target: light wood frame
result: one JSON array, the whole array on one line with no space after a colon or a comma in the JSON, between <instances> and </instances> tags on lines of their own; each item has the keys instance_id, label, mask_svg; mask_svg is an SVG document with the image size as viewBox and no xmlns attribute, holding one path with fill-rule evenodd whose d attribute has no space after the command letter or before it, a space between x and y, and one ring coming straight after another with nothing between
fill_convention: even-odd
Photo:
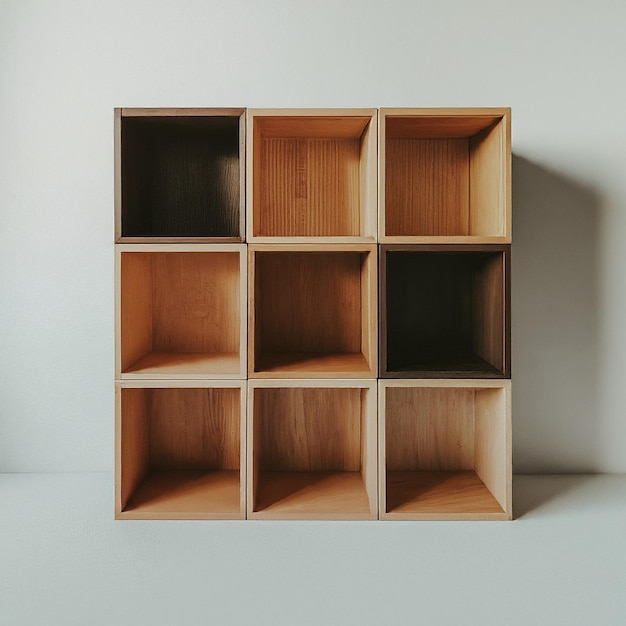
<instances>
[{"instance_id":1,"label":"light wood frame","mask_svg":"<svg viewBox=\"0 0 626 626\"><path fill-rule=\"evenodd\" d=\"M172 381L128 381L117 383L115 389L116 420L115 427L115 519L244 519L246 515L246 440L247 386L245 381L220 380ZM178 458L180 446L188 456L190 446L194 446L196 459L212 447L208 433L220 439L221 446L217 454L227 454L231 463L240 466L225 472L220 468L184 469L172 472L150 472L151 455L168 465ZM151 431L151 421L159 412L153 403L157 391L175 392L169 403L184 405L184 413L177 416L180 421L178 429L174 420L162 426L165 431L159 436ZM239 412L231 417L235 420L230 431L215 430L224 416L212 415L209 410L221 406L220 394L202 398L201 391L229 391L229 403L238 398ZM223 452L223 440L238 441L240 449ZM194 413L199 404L206 409L203 418L211 421L209 426L198 421L198 415ZM157 420L167 420L167 416L159 415Z\"/></svg>"},{"instance_id":2,"label":"light wood frame","mask_svg":"<svg viewBox=\"0 0 626 626\"><path fill-rule=\"evenodd\" d=\"M326 378L330 377L353 378L375 378L378 372L377 311L377 246L364 244L344 244L340 246L327 244L278 245L258 244L249 244L248 337L248 378ZM360 268L355 270L360 276L358 288L359 294L349 304L358 317L358 321L342 320L343 326L347 326L352 333L360 334L358 350L351 350L343 353L326 354L319 350L285 362L277 361L268 366L260 365L262 354L259 338L260 329L259 322L263 304L263 279L259 274L257 256L271 253L282 254L288 261L290 253L303 254L327 255L331 258L341 258L336 255L354 255ZM276 276L272 280L272 288L280 290L280 282L289 271L298 272L288 264L276 269ZM319 321L314 319L320 312L314 310L308 320L317 326L318 334L329 335L328 327L322 328ZM324 289L324 276L313 276L305 271L304 279L310 283L311 278L319 279L318 284ZM281 294L300 288L300 284L284 285ZM269 303L281 309L278 294ZM354 272L347 276L350 286L356 288L352 283ZM298 301L299 314L304 312L302 302ZM291 315L285 322L298 323ZM333 268L331 264L326 270L332 273Z\"/></svg>"},{"instance_id":3,"label":"light wood frame","mask_svg":"<svg viewBox=\"0 0 626 626\"><path fill-rule=\"evenodd\" d=\"M209 377L217 379L245 379L247 370L247 252L245 244L117 244L116 249L116 380L139 379L203 379ZM233 311L228 308L228 302L220 304L223 308L215 309L215 299L198 293L197 286L178 295L187 297L184 306L188 319L199 318L194 322L195 334L202 336L203 324L214 324L215 318L223 325L216 328L208 327L215 341L221 341L228 326L228 340L238 344L238 350L213 353L199 350L194 353L191 349L154 351L153 347L156 335L154 320L159 304L155 300L153 281L153 260L156 256L165 259L168 254L191 255L200 262L194 270L207 286L217 279L211 270L211 259L217 259L217 255L231 255L232 261L220 265L220 277L237 272L238 287L229 287L229 299L238 309L239 321L232 319ZM184 268L182 277L174 271L165 273L172 291L176 288L180 291L185 279ZM126 254L145 261L126 267L123 260ZM168 300L169 309L181 305L166 293L158 301ZM177 322L176 328L184 328L185 323ZM187 338L184 342L188 347L192 342ZM161 316L167 322L165 310Z\"/></svg>"},{"instance_id":4,"label":"light wood frame","mask_svg":"<svg viewBox=\"0 0 626 626\"><path fill-rule=\"evenodd\" d=\"M167 242L178 243L198 243L205 242L236 243L245 241L245 185L246 177L245 173L246 153L246 108L126 108L114 109L114 142L115 164L114 170L115 190L114 195L115 217L115 242L120 243L163 243ZM223 117L239 117L239 237L174 237L158 236L140 237L122 236L122 118L153 117L169 118L200 117L216 118Z\"/></svg>"},{"instance_id":5,"label":"light wood frame","mask_svg":"<svg viewBox=\"0 0 626 626\"><path fill-rule=\"evenodd\" d=\"M511 381L507 380L379 380L379 499L380 519L395 520L510 520L512 515ZM395 416L401 422L401 432L394 433L393 439L398 445L391 458L387 451L389 411L404 410L412 411L419 395L421 414ZM388 464L399 465L398 486L394 494L394 506L388 511ZM392 397L394 390L405 390L405 397Z\"/></svg>"},{"instance_id":6,"label":"light wood frame","mask_svg":"<svg viewBox=\"0 0 626 626\"><path fill-rule=\"evenodd\" d=\"M248 380L248 486L247 499L249 519L286 519L349 520L378 518L377 472L377 385L375 380L349 380L334 379L328 380ZM279 471L262 472L263 436L278 458ZM263 392L276 392L270 416L263 416ZM334 413L336 403L348 408L346 413ZM260 496L265 500L259 511L257 507ZM291 410L295 413L286 415L282 410ZM264 494L259 492L263 480ZM324 410L315 412L316 405ZM342 467L327 467L339 463Z\"/></svg>"},{"instance_id":7,"label":"light wood frame","mask_svg":"<svg viewBox=\"0 0 626 626\"><path fill-rule=\"evenodd\" d=\"M511 108L381 108L379 114L379 242L384 243L511 243ZM444 204L436 206L408 206L409 202L400 200L401 206L392 205L387 193L393 197L414 196L420 205L428 197L434 202L444 198ZM396 152L406 170L396 172L392 178L387 177L387 164L394 161ZM392 224L387 212L392 210L398 213ZM413 161L416 165L411 169L405 167ZM432 232L407 232L418 229ZM421 222L419 229L415 222Z\"/></svg>"},{"instance_id":8,"label":"light wood frame","mask_svg":"<svg viewBox=\"0 0 626 626\"><path fill-rule=\"evenodd\" d=\"M378 109L247 109L247 241L259 243L277 243L288 240L303 243L352 243L377 241L377 155ZM308 224L271 220L276 204L287 203L293 208L298 205L298 212ZM275 177L281 181L280 193L261 186L270 183L263 180L260 172L267 160L278 169ZM324 180L329 197L310 199L320 187L309 183L317 178ZM265 211L268 222L262 221L261 204L266 192L267 196ZM326 174L329 160L337 162L330 175ZM290 184L292 197L286 196L285 181ZM328 183L342 171L344 178L336 178L334 187ZM275 140L263 146L264 139ZM265 159L265 150L271 151ZM307 230L316 230L312 235Z\"/></svg>"}]
</instances>

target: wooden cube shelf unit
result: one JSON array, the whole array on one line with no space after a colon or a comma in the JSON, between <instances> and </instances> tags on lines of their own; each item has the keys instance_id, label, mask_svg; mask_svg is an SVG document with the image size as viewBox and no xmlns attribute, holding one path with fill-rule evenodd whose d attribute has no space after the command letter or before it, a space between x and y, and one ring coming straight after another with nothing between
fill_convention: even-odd
<instances>
[{"instance_id":1,"label":"wooden cube shelf unit","mask_svg":"<svg viewBox=\"0 0 626 626\"><path fill-rule=\"evenodd\" d=\"M379 391L380 518L417 520L440 519L467 519L488 520L511 519L511 464L510 381L381 380Z\"/></svg>"},{"instance_id":2,"label":"wooden cube shelf unit","mask_svg":"<svg viewBox=\"0 0 626 626\"><path fill-rule=\"evenodd\" d=\"M247 277L246 245L240 244L124 244L117 247L117 304L118 324L117 379L140 378L147 379L246 378L246 335Z\"/></svg>"},{"instance_id":3,"label":"wooden cube shelf unit","mask_svg":"<svg viewBox=\"0 0 626 626\"><path fill-rule=\"evenodd\" d=\"M509 246L486 245L382 245L380 252L380 377L386 378L505 378L510 376L510 258Z\"/></svg>"},{"instance_id":4,"label":"wooden cube shelf unit","mask_svg":"<svg viewBox=\"0 0 626 626\"><path fill-rule=\"evenodd\" d=\"M326 244L297 246L249 244L249 378L375 378L377 374L377 343L376 246L359 244L333 246Z\"/></svg>"},{"instance_id":5,"label":"wooden cube shelf unit","mask_svg":"<svg viewBox=\"0 0 626 626\"><path fill-rule=\"evenodd\" d=\"M124 519L245 519L245 472L246 381L149 382L127 381L116 385L116 459L116 518Z\"/></svg>"},{"instance_id":6,"label":"wooden cube shelf unit","mask_svg":"<svg viewBox=\"0 0 626 626\"><path fill-rule=\"evenodd\" d=\"M376 381L336 380L305 381L299 380L250 380L249 385L248 412L248 519L377 519L377 452Z\"/></svg>"},{"instance_id":7,"label":"wooden cube shelf unit","mask_svg":"<svg viewBox=\"0 0 626 626\"><path fill-rule=\"evenodd\" d=\"M121 242L164 241L188 242L203 241L225 241L236 242L244 240L244 196L245 174L244 161L245 109L117 109L116 114L116 151L118 155L116 171L116 239Z\"/></svg>"},{"instance_id":8,"label":"wooden cube shelf unit","mask_svg":"<svg viewBox=\"0 0 626 626\"><path fill-rule=\"evenodd\" d=\"M376 242L377 186L377 110L371 109L253 110L248 110L247 193L247 239L251 242L280 242L284 238L323 242Z\"/></svg>"},{"instance_id":9,"label":"wooden cube shelf unit","mask_svg":"<svg viewBox=\"0 0 626 626\"><path fill-rule=\"evenodd\" d=\"M386 243L511 243L511 185L510 108L496 109L380 109L380 183L379 242Z\"/></svg>"},{"instance_id":10,"label":"wooden cube shelf unit","mask_svg":"<svg viewBox=\"0 0 626 626\"><path fill-rule=\"evenodd\" d=\"M509 108L445 109L247 109L243 108L139 109L115 110L116 432L115 514L117 519L440 520L498 520L511 518L511 377L510 270L511 240L511 117Z\"/></svg>"}]
</instances>

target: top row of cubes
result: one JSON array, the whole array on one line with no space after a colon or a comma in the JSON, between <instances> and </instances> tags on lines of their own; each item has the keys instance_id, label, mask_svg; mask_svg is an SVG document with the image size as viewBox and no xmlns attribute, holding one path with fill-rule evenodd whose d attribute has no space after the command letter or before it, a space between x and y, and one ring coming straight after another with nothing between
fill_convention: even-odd
<instances>
[{"instance_id":1,"label":"top row of cubes","mask_svg":"<svg viewBox=\"0 0 626 626\"><path fill-rule=\"evenodd\" d=\"M352 243L360 242L411 243L506 243L511 241L511 196L510 109L487 109L117 109L116 114L117 131L116 166L116 240L124 242L161 241L251 241L271 243L289 239Z\"/></svg>"}]
</instances>

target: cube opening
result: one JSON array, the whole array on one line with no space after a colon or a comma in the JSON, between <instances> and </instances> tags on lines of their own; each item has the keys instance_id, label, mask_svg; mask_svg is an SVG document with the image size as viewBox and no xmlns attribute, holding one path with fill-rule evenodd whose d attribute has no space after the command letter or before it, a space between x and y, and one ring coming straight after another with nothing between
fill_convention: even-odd
<instances>
[{"instance_id":1,"label":"cube opening","mask_svg":"<svg viewBox=\"0 0 626 626\"><path fill-rule=\"evenodd\" d=\"M366 388L291 388L258 388L254 390L253 431L252 497L248 508L254 517L299 518L372 518L376 512L376 471L375 420L371 419L373 399Z\"/></svg>"},{"instance_id":2,"label":"cube opening","mask_svg":"<svg viewBox=\"0 0 626 626\"><path fill-rule=\"evenodd\" d=\"M414 375L424 377L503 377L508 375L508 334L506 304L507 296L505 262L505 251L490 252L482 251L386 251L386 329L386 364L382 375Z\"/></svg>"},{"instance_id":3,"label":"cube opening","mask_svg":"<svg viewBox=\"0 0 626 626\"><path fill-rule=\"evenodd\" d=\"M241 371L240 344L240 252L121 252L121 369L123 374L146 378L162 375L177 377L208 375L237 376Z\"/></svg>"},{"instance_id":4,"label":"cube opening","mask_svg":"<svg viewBox=\"0 0 626 626\"><path fill-rule=\"evenodd\" d=\"M162 515L237 518L245 516L242 506L240 449L241 393L240 388L159 388L122 388L121 393L121 464L120 485L121 511L136 516Z\"/></svg>"},{"instance_id":5,"label":"cube opening","mask_svg":"<svg viewBox=\"0 0 626 626\"><path fill-rule=\"evenodd\" d=\"M432 387L387 387L385 401L386 483L386 497L384 512L401 516L424 515L503 514L507 508L506 431L506 405L504 388Z\"/></svg>"},{"instance_id":6,"label":"cube opening","mask_svg":"<svg viewBox=\"0 0 626 626\"><path fill-rule=\"evenodd\" d=\"M474 236L479 237L503 237L507 236L506 153L506 124L503 116L479 115L473 116L386 116L385 165L385 236L414 237Z\"/></svg>"},{"instance_id":7,"label":"cube opening","mask_svg":"<svg viewBox=\"0 0 626 626\"><path fill-rule=\"evenodd\" d=\"M371 192L372 181L376 174L376 130L371 128L371 117L280 116L272 117L253 117L253 160L252 237L360 237L375 238L375 193Z\"/></svg>"},{"instance_id":8,"label":"cube opening","mask_svg":"<svg viewBox=\"0 0 626 626\"><path fill-rule=\"evenodd\" d=\"M308 373L326 373L367 376L375 366L372 361L370 327L370 293L375 288L372 283L372 272L376 271L369 253L351 252L283 252L255 251L254 331L255 335L254 372L302 374Z\"/></svg>"},{"instance_id":9,"label":"cube opening","mask_svg":"<svg viewBox=\"0 0 626 626\"><path fill-rule=\"evenodd\" d=\"M241 239L240 226L240 202L241 196L239 116L193 117L138 117L122 117L121 127L122 197L121 237L194 238L218 238Z\"/></svg>"}]
</instances>

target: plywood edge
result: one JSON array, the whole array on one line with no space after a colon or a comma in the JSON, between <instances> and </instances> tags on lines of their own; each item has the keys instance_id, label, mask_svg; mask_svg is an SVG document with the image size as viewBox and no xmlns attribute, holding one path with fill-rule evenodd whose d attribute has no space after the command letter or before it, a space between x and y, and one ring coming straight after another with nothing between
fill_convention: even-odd
<instances>
[{"instance_id":1,"label":"plywood edge","mask_svg":"<svg viewBox=\"0 0 626 626\"><path fill-rule=\"evenodd\" d=\"M114 223L114 235L115 241L119 241L122 236L122 158L121 151L122 147L121 128L121 121L122 111L119 107L114 110Z\"/></svg>"},{"instance_id":2,"label":"plywood edge","mask_svg":"<svg viewBox=\"0 0 626 626\"><path fill-rule=\"evenodd\" d=\"M268 388L337 388L360 389L377 390L377 383L375 379L362 378L351 379L345 377L341 378L329 378L321 379L315 378L302 379L293 377L277 379L275 376L267 379L249 379L248 384L248 390Z\"/></svg>"},{"instance_id":3,"label":"plywood edge","mask_svg":"<svg viewBox=\"0 0 626 626\"><path fill-rule=\"evenodd\" d=\"M249 371L249 380L260 380L279 379L284 380L293 379L304 380L308 379L327 380L329 376L330 371L321 371L317 372L304 370L299 373L290 370L285 372L275 371L268 372L262 371ZM342 378L359 380L364 378L365 373L361 370L352 372L351 370L337 372ZM367 378L375 381L377 377L376 371L372 370L367 373Z\"/></svg>"},{"instance_id":4,"label":"plywood edge","mask_svg":"<svg viewBox=\"0 0 626 626\"><path fill-rule=\"evenodd\" d=\"M254 156L256 148L254 138L253 112L249 108L246 113L246 138L245 181L246 187L245 191L246 235L246 239L249 243L254 237L254 192L255 188L254 179Z\"/></svg>"},{"instance_id":5,"label":"plywood edge","mask_svg":"<svg viewBox=\"0 0 626 626\"><path fill-rule=\"evenodd\" d=\"M160 253L165 252L219 252L217 253L235 252L245 255L247 246L243 243L170 243L166 244L158 243L143 243L139 244L129 243L120 243L115 246L120 253L133 252L156 252Z\"/></svg>"},{"instance_id":6,"label":"plywood edge","mask_svg":"<svg viewBox=\"0 0 626 626\"><path fill-rule=\"evenodd\" d=\"M213 377L209 378L205 376L200 379L158 380L153 379L147 380L132 380L128 379L116 382L116 387L123 389L144 389L177 388L205 388L209 389L216 388L233 388L246 389L246 381L232 378L228 379L217 379Z\"/></svg>"},{"instance_id":7,"label":"plywood edge","mask_svg":"<svg viewBox=\"0 0 626 626\"><path fill-rule=\"evenodd\" d=\"M221 245L231 243L237 244L243 242L243 238L239 237L128 237L120 236L115 243L122 244L140 244L144 245L159 244L217 244Z\"/></svg>"},{"instance_id":8,"label":"plywood edge","mask_svg":"<svg viewBox=\"0 0 626 626\"><path fill-rule=\"evenodd\" d=\"M506 115L510 115L511 107L404 107L380 107L379 112L381 118L388 117L452 117L456 116L465 117L469 116L484 117L503 117Z\"/></svg>"},{"instance_id":9,"label":"plywood edge","mask_svg":"<svg viewBox=\"0 0 626 626\"><path fill-rule=\"evenodd\" d=\"M458 244L462 245L469 244L488 244L503 245L510 244L511 240L510 236L393 236L381 235L379 239L379 243L386 244Z\"/></svg>"},{"instance_id":10,"label":"plywood edge","mask_svg":"<svg viewBox=\"0 0 626 626\"><path fill-rule=\"evenodd\" d=\"M380 518L381 521L507 521L511 519L510 515L506 512L496 513L474 513L442 514L396 513L391 512L387 513L381 513Z\"/></svg>"},{"instance_id":11,"label":"plywood edge","mask_svg":"<svg viewBox=\"0 0 626 626\"><path fill-rule=\"evenodd\" d=\"M145 512L130 510L117 513L115 519L120 520L178 520L182 521L187 520L245 520L244 514L219 513L195 512L186 512L182 513L176 512L153 512L149 511Z\"/></svg>"},{"instance_id":12,"label":"plywood edge","mask_svg":"<svg viewBox=\"0 0 626 626\"><path fill-rule=\"evenodd\" d=\"M122 117L198 117L202 116L209 117L239 117L245 114L246 109L242 107L207 108L205 107L188 107L180 108L174 107L170 108L164 107L124 107L120 109Z\"/></svg>"},{"instance_id":13,"label":"plywood edge","mask_svg":"<svg viewBox=\"0 0 626 626\"><path fill-rule=\"evenodd\" d=\"M378 516L372 512L366 513L287 513L273 512L257 511L249 513L248 519L253 520L298 521L366 521L377 520Z\"/></svg>"},{"instance_id":14,"label":"plywood edge","mask_svg":"<svg viewBox=\"0 0 626 626\"><path fill-rule=\"evenodd\" d=\"M247 116L244 110L239 119L239 233L242 241L246 241L246 224L247 220L246 209L246 174L247 168L246 164L247 152Z\"/></svg>"},{"instance_id":15,"label":"plywood edge","mask_svg":"<svg viewBox=\"0 0 626 626\"><path fill-rule=\"evenodd\" d=\"M376 116L378 112L378 108L248 108L247 110L250 117L349 117L372 117Z\"/></svg>"},{"instance_id":16,"label":"plywood edge","mask_svg":"<svg viewBox=\"0 0 626 626\"><path fill-rule=\"evenodd\" d=\"M340 246L336 244L322 243L285 243L275 244L255 243L251 242L247 245L250 252L337 252L335 253L347 252L368 253L375 254L378 246L374 243L347 243Z\"/></svg>"},{"instance_id":17,"label":"plywood edge","mask_svg":"<svg viewBox=\"0 0 626 626\"><path fill-rule=\"evenodd\" d=\"M285 245L300 246L300 245L317 244L350 245L353 244L376 244L376 239L372 236L346 237L335 237L331 236L315 237L279 237L257 236L249 234L248 241L251 244L259 244L280 245L282 250Z\"/></svg>"}]
</instances>

